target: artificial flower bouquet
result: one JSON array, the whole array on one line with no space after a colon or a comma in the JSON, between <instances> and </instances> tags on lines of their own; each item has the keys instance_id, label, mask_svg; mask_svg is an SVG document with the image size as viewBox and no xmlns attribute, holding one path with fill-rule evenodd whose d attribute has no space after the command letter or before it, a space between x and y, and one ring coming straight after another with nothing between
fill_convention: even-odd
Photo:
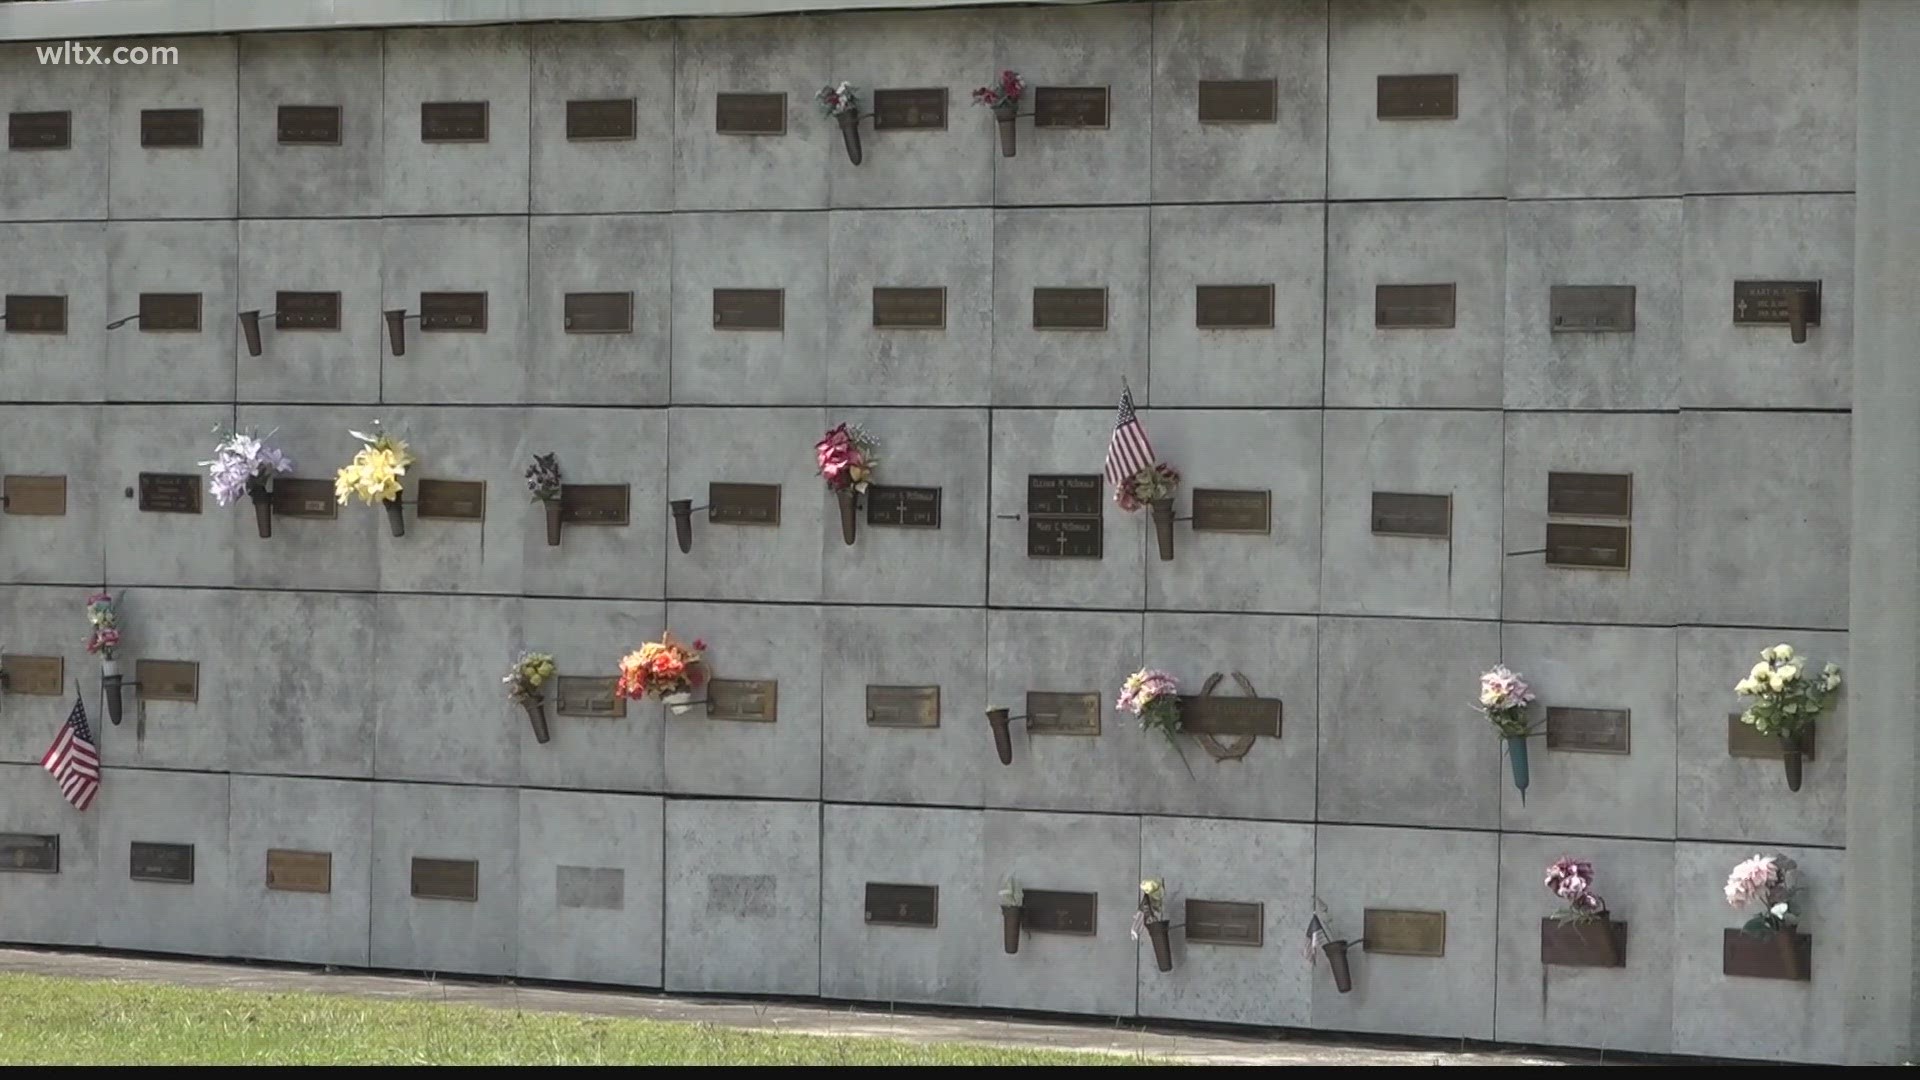
<instances>
[{"instance_id":1,"label":"artificial flower bouquet","mask_svg":"<svg viewBox=\"0 0 1920 1080\"><path fill-rule=\"evenodd\" d=\"M857 512L861 496L868 490L878 464L878 441L859 426L842 423L829 430L815 446L817 469L838 501L844 543L850 545L855 542Z\"/></svg>"},{"instance_id":2,"label":"artificial flower bouquet","mask_svg":"<svg viewBox=\"0 0 1920 1080\"><path fill-rule=\"evenodd\" d=\"M1159 557L1163 561L1171 561L1174 556L1173 524L1174 520L1173 496L1182 480L1179 472L1167 464L1156 463L1140 469L1125 481L1115 493L1115 502L1123 510L1133 513L1145 505L1150 510L1155 531Z\"/></svg>"},{"instance_id":3,"label":"artificial flower bouquet","mask_svg":"<svg viewBox=\"0 0 1920 1080\"><path fill-rule=\"evenodd\" d=\"M121 640L117 612L118 601L104 589L89 596L85 609L85 614L90 627L85 646L87 653L101 656L102 686L110 721L119 725L123 716L122 679L116 654Z\"/></svg>"},{"instance_id":4,"label":"artificial flower bouquet","mask_svg":"<svg viewBox=\"0 0 1920 1080\"><path fill-rule=\"evenodd\" d=\"M415 459L406 441L380 429L376 420L374 433L370 434L350 430L349 434L364 444L347 465L337 471L335 483L336 500L343 505L356 496L366 505L384 504L388 514L392 535L404 536L404 522L401 499L402 479Z\"/></svg>"},{"instance_id":5,"label":"artificial flower bouquet","mask_svg":"<svg viewBox=\"0 0 1920 1080\"><path fill-rule=\"evenodd\" d=\"M1544 887L1562 901L1564 906L1550 917L1562 924L1578 924L1604 919L1608 914L1605 900L1594 891L1595 879L1591 862L1563 856L1548 867L1544 879Z\"/></svg>"},{"instance_id":6,"label":"artificial flower bouquet","mask_svg":"<svg viewBox=\"0 0 1920 1080\"><path fill-rule=\"evenodd\" d=\"M1542 920L1542 962L1581 966L1618 967L1624 964L1624 925L1613 922L1604 899L1595 890L1595 876L1591 861L1564 856L1548 866L1543 881L1545 888L1562 902L1562 907Z\"/></svg>"},{"instance_id":7,"label":"artificial flower bouquet","mask_svg":"<svg viewBox=\"0 0 1920 1080\"><path fill-rule=\"evenodd\" d=\"M622 698L633 700L649 697L660 699L675 715L685 714L693 706L692 693L706 684L708 675L702 654L707 645L697 638L690 647L681 643L670 633L663 633L662 641L646 643L620 660L616 694Z\"/></svg>"},{"instance_id":8,"label":"artificial flower bouquet","mask_svg":"<svg viewBox=\"0 0 1920 1080\"><path fill-rule=\"evenodd\" d=\"M1141 730L1159 730L1180 755L1183 764L1191 771L1178 742L1178 736L1183 728L1178 699L1179 682L1175 676L1165 671L1142 668L1126 678L1116 704L1118 709L1138 717Z\"/></svg>"},{"instance_id":9,"label":"artificial flower bouquet","mask_svg":"<svg viewBox=\"0 0 1920 1080\"><path fill-rule=\"evenodd\" d=\"M1756 855L1739 863L1731 872L1723 889L1729 905L1737 909L1757 909L1741 928L1748 934L1767 935L1791 929L1799 923L1799 914L1792 906L1797 889L1797 865L1784 855Z\"/></svg>"},{"instance_id":10,"label":"artificial flower bouquet","mask_svg":"<svg viewBox=\"0 0 1920 1080\"><path fill-rule=\"evenodd\" d=\"M547 545L559 546L561 539L561 517L562 475L556 454L535 455L525 472L526 482L533 500L543 505L545 510Z\"/></svg>"},{"instance_id":11,"label":"artificial flower bouquet","mask_svg":"<svg viewBox=\"0 0 1920 1080\"><path fill-rule=\"evenodd\" d=\"M972 94L972 103L990 108L996 117L1003 157L1014 157L1016 149L1016 121L1020 101L1027 87L1023 77L1013 70L1002 70L993 83L975 89Z\"/></svg>"},{"instance_id":12,"label":"artificial flower bouquet","mask_svg":"<svg viewBox=\"0 0 1920 1080\"><path fill-rule=\"evenodd\" d=\"M1161 879L1151 878L1140 881L1139 896L1131 930L1132 939L1137 942L1144 929L1152 942L1157 969L1162 972L1170 972L1173 966L1170 947L1169 922L1165 913L1166 887Z\"/></svg>"},{"instance_id":13,"label":"artificial flower bouquet","mask_svg":"<svg viewBox=\"0 0 1920 1080\"><path fill-rule=\"evenodd\" d=\"M210 492L220 507L230 506L244 494L250 498L255 508L258 536L270 539L272 517L271 484L274 477L292 472L294 466L286 454L269 443L272 433L262 437L253 429L235 430L223 426L212 429L218 439L212 459L198 463L208 470Z\"/></svg>"},{"instance_id":14,"label":"artificial flower bouquet","mask_svg":"<svg viewBox=\"0 0 1920 1080\"><path fill-rule=\"evenodd\" d=\"M1529 685L1520 675L1501 664L1484 673L1480 678L1479 700L1477 707L1493 725L1506 747L1516 788L1520 791L1523 804L1530 780L1526 739L1534 733L1526 712L1536 698Z\"/></svg>"},{"instance_id":15,"label":"artificial flower bouquet","mask_svg":"<svg viewBox=\"0 0 1920 1080\"><path fill-rule=\"evenodd\" d=\"M836 120L843 135L843 140L850 162L856 166L861 164L863 156L858 127L860 116L858 88L845 81L821 87L816 93L815 99L824 114Z\"/></svg>"},{"instance_id":16,"label":"artificial flower bouquet","mask_svg":"<svg viewBox=\"0 0 1920 1080\"><path fill-rule=\"evenodd\" d=\"M556 669L553 657L549 654L528 651L520 653L502 679L510 700L521 706L534 730L537 742L544 744L549 741L550 735L544 711L544 699L539 689L554 676Z\"/></svg>"},{"instance_id":17,"label":"artificial flower bouquet","mask_svg":"<svg viewBox=\"0 0 1920 1080\"><path fill-rule=\"evenodd\" d=\"M1788 644L1784 643L1761 650L1761 659L1734 688L1738 696L1752 700L1739 719L1761 734L1780 740L1789 790L1800 790L1806 739L1819 715L1826 710L1841 685L1841 670L1835 663L1826 663L1817 677L1811 674L1811 663Z\"/></svg>"}]
</instances>

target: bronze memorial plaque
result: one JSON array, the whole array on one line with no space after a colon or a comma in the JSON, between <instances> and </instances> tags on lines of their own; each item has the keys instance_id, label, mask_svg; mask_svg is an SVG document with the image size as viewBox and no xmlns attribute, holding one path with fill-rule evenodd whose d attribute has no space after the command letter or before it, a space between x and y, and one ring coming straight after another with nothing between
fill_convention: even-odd
<instances>
[{"instance_id":1,"label":"bronze memorial plaque","mask_svg":"<svg viewBox=\"0 0 1920 1080\"><path fill-rule=\"evenodd\" d=\"M1192 529L1196 532L1208 532L1269 535L1271 531L1270 508L1270 491L1253 489L1212 489L1194 488L1192 492Z\"/></svg>"},{"instance_id":2,"label":"bronze memorial plaque","mask_svg":"<svg viewBox=\"0 0 1920 1080\"><path fill-rule=\"evenodd\" d=\"M277 140L280 145L340 145L342 141L342 110L340 106L328 105L280 105L277 111Z\"/></svg>"},{"instance_id":3,"label":"bronze memorial plaque","mask_svg":"<svg viewBox=\"0 0 1920 1080\"><path fill-rule=\"evenodd\" d=\"M333 520L338 517L338 504L335 496L333 482L326 479L278 477L273 482L271 491L273 512L276 516L305 519Z\"/></svg>"},{"instance_id":4,"label":"bronze memorial plaque","mask_svg":"<svg viewBox=\"0 0 1920 1080\"><path fill-rule=\"evenodd\" d=\"M750 331L780 331L784 329L784 290L755 288L715 288L712 292L712 324L715 329Z\"/></svg>"},{"instance_id":5,"label":"bronze memorial plaque","mask_svg":"<svg viewBox=\"0 0 1920 1080\"><path fill-rule=\"evenodd\" d=\"M1566 568L1628 570L1630 566L1630 545L1631 531L1629 526L1606 526L1550 522L1546 526L1546 542L1545 561L1547 565Z\"/></svg>"},{"instance_id":6,"label":"bronze memorial plaque","mask_svg":"<svg viewBox=\"0 0 1920 1080\"><path fill-rule=\"evenodd\" d=\"M620 720L626 716L626 701L615 693L616 677L558 676L555 692L556 710L559 715Z\"/></svg>"},{"instance_id":7,"label":"bronze memorial plaque","mask_svg":"<svg viewBox=\"0 0 1920 1080\"><path fill-rule=\"evenodd\" d=\"M484 292L421 292L420 297L420 327L423 332L486 332L488 324L488 294Z\"/></svg>"},{"instance_id":8,"label":"bronze memorial plaque","mask_svg":"<svg viewBox=\"0 0 1920 1080\"><path fill-rule=\"evenodd\" d=\"M63 475L27 475L7 474L2 482L4 494L0 499L6 514L24 516L65 516L67 501L66 496L67 478Z\"/></svg>"},{"instance_id":9,"label":"bronze memorial plaque","mask_svg":"<svg viewBox=\"0 0 1920 1080\"><path fill-rule=\"evenodd\" d=\"M270 849L266 852L266 872L265 885L268 890L326 894L331 892L331 853L325 852Z\"/></svg>"},{"instance_id":10,"label":"bronze memorial plaque","mask_svg":"<svg viewBox=\"0 0 1920 1080\"><path fill-rule=\"evenodd\" d=\"M946 291L944 287L875 287L872 291L872 327L876 329L945 329Z\"/></svg>"},{"instance_id":11,"label":"bronze memorial plaque","mask_svg":"<svg viewBox=\"0 0 1920 1080\"><path fill-rule=\"evenodd\" d=\"M776 484L710 482L708 500L708 522L716 524L767 526L778 526L780 522L781 498L781 486Z\"/></svg>"},{"instance_id":12,"label":"bronze memorial plaque","mask_svg":"<svg viewBox=\"0 0 1920 1080\"><path fill-rule=\"evenodd\" d=\"M946 87L875 90L871 96L875 130L945 130L948 125L947 117L949 93Z\"/></svg>"},{"instance_id":13,"label":"bronze memorial plaque","mask_svg":"<svg viewBox=\"0 0 1920 1080\"><path fill-rule=\"evenodd\" d=\"M722 92L715 95L716 130L719 134L753 136L784 136L786 129L786 93L758 93Z\"/></svg>"},{"instance_id":14,"label":"bronze memorial plaque","mask_svg":"<svg viewBox=\"0 0 1920 1080\"><path fill-rule=\"evenodd\" d=\"M1270 284L1258 285L1197 285L1195 295L1196 327L1200 329L1268 329L1274 327L1274 286Z\"/></svg>"},{"instance_id":15,"label":"bronze memorial plaque","mask_svg":"<svg viewBox=\"0 0 1920 1080\"><path fill-rule=\"evenodd\" d=\"M336 331L340 329L340 312L341 294L337 292L305 292L281 291L276 293L275 302L274 325L276 330L285 331L303 330Z\"/></svg>"},{"instance_id":16,"label":"bronze memorial plaque","mask_svg":"<svg viewBox=\"0 0 1920 1080\"><path fill-rule=\"evenodd\" d=\"M1087 559L1098 560L1103 557L1103 521L1099 518L1077 518L1041 515L1029 517L1027 532L1027 557L1038 559Z\"/></svg>"},{"instance_id":17,"label":"bronze memorial plaque","mask_svg":"<svg viewBox=\"0 0 1920 1080\"><path fill-rule=\"evenodd\" d=\"M191 844L164 843L132 841L129 850L129 877L133 880L193 884L195 873L195 847Z\"/></svg>"},{"instance_id":18,"label":"bronze memorial plaque","mask_svg":"<svg viewBox=\"0 0 1920 1080\"><path fill-rule=\"evenodd\" d=\"M607 910L624 910L624 869L616 867L585 867L560 865L556 867L555 884L556 906L563 908Z\"/></svg>"},{"instance_id":19,"label":"bronze memorial plaque","mask_svg":"<svg viewBox=\"0 0 1920 1080\"><path fill-rule=\"evenodd\" d=\"M866 724L871 727L904 728L938 728L940 720L940 686L898 686L869 684L866 688Z\"/></svg>"},{"instance_id":20,"label":"bronze memorial plaque","mask_svg":"<svg viewBox=\"0 0 1920 1080\"><path fill-rule=\"evenodd\" d=\"M1025 889L1023 899L1024 927L1031 932L1094 936L1097 928L1097 894L1089 892L1072 892L1049 890Z\"/></svg>"},{"instance_id":21,"label":"bronze memorial plaque","mask_svg":"<svg viewBox=\"0 0 1920 1080\"><path fill-rule=\"evenodd\" d=\"M1363 915L1363 936L1365 952L1424 957L1443 957L1445 953L1446 915L1444 911L1401 910L1365 908Z\"/></svg>"},{"instance_id":22,"label":"bronze memorial plaque","mask_svg":"<svg viewBox=\"0 0 1920 1080\"><path fill-rule=\"evenodd\" d=\"M1548 472L1548 514L1630 520L1632 515L1632 475L1562 472Z\"/></svg>"},{"instance_id":23,"label":"bronze memorial plaque","mask_svg":"<svg viewBox=\"0 0 1920 1080\"><path fill-rule=\"evenodd\" d=\"M865 887L864 919L867 924L923 928L938 928L938 886L876 883L868 882Z\"/></svg>"},{"instance_id":24,"label":"bronze memorial plaque","mask_svg":"<svg viewBox=\"0 0 1920 1080\"><path fill-rule=\"evenodd\" d=\"M1583 708L1550 706L1546 711L1546 748L1552 750L1626 755L1630 753L1630 710Z\"/></svg>"},{"instance_id":25,"label":"bronze memorial plaque","mask_svg":"<svg viewBox=\"0 0 1920 1080\"><path fill-rule=\"evenodd\" d=\"M1099 517L1103 512L1103 477L1099 474L1031 474L1028 479L1027 511L1030 515L1039 514Z\"/></svg>"},{"instance_id":26,"label":"bronze memorial plaque","mask_svg":"<svg viewBox=\"0 0 1920 1080\"><path fill-rule=\"evenodd\" d=\"M1629 285L1551 285L1550 290L1550 330L1554 333L1588 333L1631 332L1635 331L1636 287Z\"/></svg>"},{"instance_id":27,"label":"bronze memorial plaque","mask_svg":"<svg viewBox=\"0 0 1920 1080\"><path fill-rule=\"evenodd\" d=\"M1185 936L1188 943L1261 947L1264 939L1264 904L1256 902L1235 902L1188 899L1185 904Z\"/></svg>"},{"instance_id":28,"label":"bronze memorial plaque","mask_svg":"<svg viewBox=\"0 0 1920 1080\"><path fill-rule=\"evenodd\" d=\"M561 495L561 519L565 524L599 526L627 526L629 522L630 484L563 484Z\"/></svg>"},{"instance_id":29,"label":"bronze memorial plaque","mask_svg":"<svg viewBox=\"0 0 1920 1080\"><path fill-rule=\"evenodd\" d=\"M64 658L60 656L46 656L5 654L0 656L0 671L6 675L6 693L38 696L62 696L64 692Z\"/></svg>"},{"instance_id":30,"label":"bronze memorial plaque","mask_svg":"<svg viewBox=\"0 0 1920 1080\"><path fill-rule=\"evenodd\" d=\"M200 108L143 109L140 114L140 145L144 148L199 148L202 144L203 114Z\"/></svg>"},{"instance_id":31,"label":"bronze memorial plaque","mask_svg":"<svg viewBox=\"0 0 1920 1080\"><path fill-rule=\"evenodd\" d=\"M425 143L486 143L489 138L489 103L482 102L422 102L421 107L421 141Z\"/></svg>"},{"instance_id":32,"label":"bronze memorial plaque","mask_svg":"<svg viewBox=\"0 0 1920 1080\"><path fill-rule=\"evenodd\" d=\"M1374 327L1388 329L1449 329L1455 327L1455 285L1451 283L1439 284L1381 284L1376 286Z\"/></svg>"},{"instance_id":33,"label":"bronze memorial plaque","mask_svg":"<svg viewBox=\"0 0 1920 1080\"><path fill-rule=\"evenodd\" d=\"M5 324L7 332L24 333L66 334L67 329L66 296L8 294L5 298Z\"/></svg>"},{"instance_id":34,"label":"bronze memorial plaque","mask_svg":"<svg viewBox=\"0 0 1920 1080\"><path fill-rule=\"evenodd\" d=\"M710 679L707 688L707 715L709 720L772 723L777 721L777 682L773 680L752 680Z\"/></svg>"},{"instance_id":35,"label":"bronze memorial plaque","mask_svg":"<svg viewBox=\"0 0 1920 1080\"><path fill-rule=\"evenodd\" d=\"M70 148L71 113L67 111L43 111L39 112L14 112L9 114L8 150L53 150Z\"/></svg>"},{"instance_id":36,"label":"bronze memorial plaque","mask_svg":"<svg viewBox=\"0 0 1920 1080\"><path fill-rule=\"evenodd\" d=\"M143 512L198 514L202 512L201 491L201 477L197 474L144 473L138 474L138 509Z\"/></svg>"},{"instance_id":37,"label":"bronze memorial plaque","mask_svg":"<svg viewBox=\"0 0 1920 1080\"><path fill-rule=\"evenodd\" d=\"M634 140L637 132L635 99L628 98L601 100L570 100L565 103L565 129L567 141L601 141Z\"/></svg>"},{"instance_id":38,"label":"bronze memorial plaque","mask_svg":"<svg viewBox=\"0 0 1920 1080\"><path fill-rule=\"evenodd\" d=\"M867 521L869 525L921 529L940 529L941 523L942 489L937 487L908 487L876 484L870 486L865 496L867 507Z\"/></svg>"},{"instance_id":39,"label":"bronze memorial plaque","mask_svg":"<svg viewBox=\"0 0 1920 1080\"><path fill-rule=\"evenodd\" d=\"M419 857L412 857L410 869L410 893L413 898L478 902L478 861L471 860Z\"/></svg>"},{"instance_id":40,"label":"bronze memorial plaque","mask_svg":"<svg viewBox=\"0 0 1920 1080\"><path fill-rule=\"evenodd\" d=\"M1787 325L1792 321L1789 298L1797 293L1805 297L1803 318L1807 325L1820 325L1822 281L1738 280L1734 284L1733 324L1738 325Z\"/></svg>"},{"instance_id":41,"label":"bronze memorial plaque","mask_svg":"<svg viewBox=\"0 0 1920 1080\"><path fill-rule=\"evenodd\" d=\"M1055 735L1098 736L1101 732L1101 695L1097 693L1075 693L1028 691L1026 701L1028 735Z\"/></svg>"},{"instance_id":42,"label":"bronze memorial plaque","mask_svg":"<svg viewBox=\"0 0 1920 1080\"><path fill-rule=\"evenodd\" d=\"M201 293L142 293L139 297L139 327L144 332L198 332L201 328Z\"/></svg>"},{"instance_id":43,"label":"bronze memorial plaque","mask_svg":"<svg viewBox=\"0 0 1920 1080\"><path fill-rule=\"evenodd\" d=\"M1733 757L1767 759L1781 759L1785 750L1777 736L1762 735L1756 728L1741 721L1742 712L1735 711L1727 715L1727 753ZM1801 738L1801 750L1804 758L1809 761L1816 760L1816 725L1807 729Z\"/></svg>"},{"instance_id":44,"label":"bronze memorial plaque","mask_svg":"<svg viewBox=\"0 0 1920 1080\"><path fill-rule=\"evenodd\" d=\"M1279 738L1282 733L1282 702L1279 698L1218 696L1208 695L1180 695L1178 699L1183 730L1201 734Z\"/></svg>"},{"instance_id":45,"label":"bronze memorial plaque","mask_svg":"<svg viewBox=\"0 0 1920 1080\"><path fill-rule=\"evenodd\" d=\"M1374 535L1450 539L1451 495L1381 492L1375 491L1371 498L1371 531Z\"/></svg>"},{"instance_id":46,"label":"bronze memorial plaque","mask_svg":"<svg viewBox=\"0 0 1920 1080\"><path fill-rule=\"evenodd\" d=\"M1101 559L1103 546L1103 477L1099 474L1035 474L1028 477L1027 522L1027 553L1029 558L1056 559L1078 558Z\"/></svg>"},{"instance_id":47,"label":"bronze memorial plaque","mask_svg":"<svg viewBox=\"0 0 1920 1080\"><path fill-rule=\"evenodd\" d=\"M55 834L0 833L0 872L59 874L59 836Z\"/></svg>"},{"instance_id":48,"label":"bronze memorial plaque","mask_svg":"<svg viewBox=\"0 0 1920 1080\"><path fill-rule=\"evenodd\" d=\"M1091 87L1036 87L1033 92L1035 128L1082 128L1103 129L1109 127L1109 92L1106 86Z\"/></svg>"},{"instance_id":49,"label":"bronze memorial plaque","mask_svg":"<svg viewBox=\"0 0 1920 1080\"><path fill-rule=\"evenodd\" d=\"M433 479L421 479L418 484L417 501L417 516L422 519L442 519L464 521L480 521L484 520L486 483L482 481L460 481Z\"/></svg>"},{"instance_id":50,"label":"bronze memorial plaque","mask_svg":"<svg viewBox=\"0 0 1920 1080\"><path fill-rule=\"evenodd\" d=\"M1031 293L1032 325L1034 329L1104 331L1107 326L1107 290L1103 287L1035 287Z\"/></svg>"},{"instance_id":51,"label":"bronze memorial plaque","mask_svg":"<svg viewBox=\"0 0 1920 1080\"><path fill-rule=\"evenodd\" d=\"M1455 119L1457 115L1458 74L1424 74L1420 75L1381 75L1377 77L1376 98L1376 118L1384 120L1437 119Z\"/></svg>"},{"instance_id":52,"label":"bronze memorial plaque","mask_svg":"<svg viewBox=\"0 0 1920 1080\"><path fill-rule=\"evenodd\" d=\"M632 332L632 292L627 292L565 293L563 304L563 329L566 334L619 334Z\"/></svg>"},{"instance_id":53,"label":"bronze memorial plaque","mask_svg":"<svg viewBox=\"0 0 1920 1080\"><path fill-rule=\"evenodd\" d=\"M1199 80L1198 85L1198 121L1202 124L1257 124L1274 123L1277 118L1277 80L1269 78L1252 80Z\"/></svg>"},{"instance_id":54,"label":"bronze memorial plaque","mask_svg":"<svg viewBox=\"0 0 1920 1080\"><path fill-rule=\"evenodd\" d=\"M198 696L198 662L139 659L135 663L135 677L138 695L141 700L196 703Z\"/></svg>"}]
</instances>

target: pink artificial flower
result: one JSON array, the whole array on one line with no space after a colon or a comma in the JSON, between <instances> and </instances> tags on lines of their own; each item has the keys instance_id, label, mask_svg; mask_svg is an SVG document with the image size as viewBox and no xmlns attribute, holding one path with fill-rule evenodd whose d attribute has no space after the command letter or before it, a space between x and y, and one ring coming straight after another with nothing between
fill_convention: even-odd
<instances>
[{"instance_id":1,"label":"pink artificial flower","mask_svg":"<svg viewBox=\"0 0 1920 1080\"><path fill-rule=\"evenodd\" d=\"M1735 866L1723 889L1729 905L1738 908L1766 900L1771 889L1781 883L1781 875L1774 856L1755 855Z\"/></svg>"}]
</instances>

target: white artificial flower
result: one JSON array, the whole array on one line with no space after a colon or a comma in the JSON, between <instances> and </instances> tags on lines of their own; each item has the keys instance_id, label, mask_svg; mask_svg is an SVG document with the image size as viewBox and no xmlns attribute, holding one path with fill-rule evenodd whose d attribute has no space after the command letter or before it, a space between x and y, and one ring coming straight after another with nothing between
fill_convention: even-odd
<instances>
[{"instance_id":1,"label":"white artificial flower","mask_svg":"<svg viewBox=\"0 0 1920 1080\"><path fill-rule=\"evenodd\" d=\"M1780 677L1783 681L1790 682L1796 679L1799 674L1799 667L1789 664L1779 669L1779 673Z\"/></svg>"},{"instance_id":2,"label":"white artificial flower","mask_svg":"<svg viewBox=\"0 0 1920 1080\"><path fill-rule=\"evenodd\" d=\"M1744 696L1751 696L1757 692L1758 686L1754 680L1750 678L1744 678L1735 686L1736 694Z\"/></svg>"},{"instance_id":3,"label":"white artificial flower","mask_svg":"<svg viewBox=\"0 0 1920 1080\"><path fill-rule=\"evenodd\" d=\"M1773 904L1769 910L1770 914L1777 918L1783 918L1787 913L1789 909L1789 905L1785 902Z\"/></svg>"},{"instance_id":4,"label":"white artificial flower","mask_svg":"<svg viewBox=\"0 0 1920 1080\"><path fill-rule=\"evenodd\" d=\"M1755 664L1750 671L1750 677L1754 679L1764 679L1771 670L1770 664L1763 662Z\"/></svg>"},{"instance_id":5,"label":"white artificial flower","mask_svg":"<svg viewBox=\"0 0 1920 1080\"><path fill-rule=\"evenodd\" d=\"M1785 660L1791 657L1793 652L1792 646L1784 643L1775 646L1773 651L1779 659Z\"/></svg>"},{"instance_id":6,"label":"white artificial flower","mask_svg":"<svg viewBox=\"0 0 1920 1080\"><path fill-rule=\"evenodd\" d=\"M1822 681L1822 688L1827 691L1831 691L1837 688L1840 684L1840 678L1838 674L1832 673L1825 675Z\"/></svg>"},{"instance_id":7,"label":"white artificial flower","mask_svg":"<svg viewBox=\"0 0 1920 1080\"><path fill-rule=\"evenodd\" d=\"M1834 675L1839 673L1840 669L1836 663L1832 662L1828 662L1823 669L1823 673L1829 675Z\"/></svg>"},{"instance_id":8,"label":"white artificial flower","mask_svg":"<svg viewBox=\"0 0 1920 1080\"><path fill-rule=\"evenodd\" d=\"M1767 677L1768 687L1772 690L1777 692L1783 690L1785 685L1784 680L1776 673L1770 673Z\"/></svg>"}]
</instances>

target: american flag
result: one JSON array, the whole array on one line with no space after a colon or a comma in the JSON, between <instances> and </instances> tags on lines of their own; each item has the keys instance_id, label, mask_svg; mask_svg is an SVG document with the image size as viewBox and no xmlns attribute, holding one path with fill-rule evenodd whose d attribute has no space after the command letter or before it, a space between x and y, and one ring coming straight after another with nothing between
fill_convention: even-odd
<instances>
[{"instance_id":1,"label":"american flag","mask_svg":"<svg viewBox=\"0 0 1920 1080\"><path fill-rule=\"evenodd\" d=\"M1118 411L1106 456L1104 474L1105 480L1114 490L1114 500L1124 508L1130 508L1131 499L1126 492L1126 482L1141 470L1155 465L1154 452L1143 427L1138 419L1129 389L1124 384Z\"/></svg>"},{"instance_id":2,"label":"american flag","mask_svg":"<svg viewBox=\"0 0 1920 1080\"><path fill-rule=\"evenodd\" d=\"M1317 952L1332 941L1317 911L1311 916L1306 933L1305 956L1312 963L1317 960Z\"/></svg>"},{"instance_id":3,"label":"american flag","mask_svg":"<svg viewBox=\"0 0 1920 1080\"><path fill-rule=\"evenodd\" d=\"M96 794L100 784L99 755L88 725L83 699L77 695L74 707L42 761L42 766L59 782L63 796L77 809L86 810Z\"/></svg>"}]
</instances>

